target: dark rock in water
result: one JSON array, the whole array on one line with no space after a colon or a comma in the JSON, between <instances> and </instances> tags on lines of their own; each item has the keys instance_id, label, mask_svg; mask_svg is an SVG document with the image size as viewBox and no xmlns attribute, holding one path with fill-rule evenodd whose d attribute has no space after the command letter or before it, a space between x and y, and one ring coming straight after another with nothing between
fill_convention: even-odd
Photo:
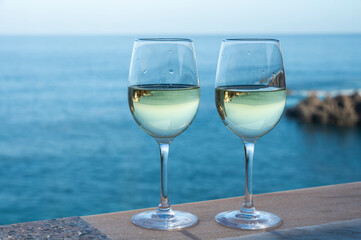
<instances>
[{"instance_id":1,"label":"dark rock in water","mask_svg":"<svg viewBox=\"0 0 361 240\"><path fill-rule=\"evenodd\" d=\"M357 92L350 96L340 95L333 98L327 96L324 101L320 100L314 93L302 101L294 107L287 110L286 115L290 117L298 119L303 122L324 124L325 125L350 126L354 126L358 125L361 126L361 97Z\"/></svg>"}]
</instances>

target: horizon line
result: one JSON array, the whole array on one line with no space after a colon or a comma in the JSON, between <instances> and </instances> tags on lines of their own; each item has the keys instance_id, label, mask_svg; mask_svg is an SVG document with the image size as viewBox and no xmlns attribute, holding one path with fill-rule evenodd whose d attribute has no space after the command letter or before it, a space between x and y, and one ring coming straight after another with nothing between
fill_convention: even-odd
<instances>
[{"instance_id":1,"label":"horizon line","mask_svg":"<svg viewBox=\"0 0 361 240\"><path fill-rule=\"evenodd\" d=\"M249 35L258 36L262 35L275 36L298 36L311 35L315 36L338 35L361 35L361 32L329 32L315 33L309 32L311 33L175 33L177 34L171 33L114 33L0 33L0 37L3 36L25 36L23 37L30 36L140 36L138 35L145 36L182 36L186 35L197 36L222 36L226 35L233 36L251 36Z\"/></svg>"}]
</instances>

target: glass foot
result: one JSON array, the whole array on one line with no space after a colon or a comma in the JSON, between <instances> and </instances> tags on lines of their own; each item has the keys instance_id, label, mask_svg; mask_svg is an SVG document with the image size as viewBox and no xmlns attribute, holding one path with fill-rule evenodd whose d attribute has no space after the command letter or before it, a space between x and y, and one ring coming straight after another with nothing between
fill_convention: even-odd
<instances>
[{"instance_id":1,"label":"glass foot","mask_svg":"<svg viewBox=\"0 0 361 240\"><path fill-rule=\"evenodd\" d=\"M227 227L240 229L251 230L258 230L265 229L276 226L276 225L280 224L281 220L277 215L270 213L262 211L256 211L252 214L241 213L240 210L234 210L232 211L228 211L217 214L215 217L216 222Z\"/></svg>"},{"instance_id":2,"label":"glass foot","mask_svg":"<svg viewBox=\"0 0 361 240\"><path fill-rule=\"evenodd\" d=\"M198 217L190 213L182 211L172 210L168 211L164 213L158 210L149 211L140 213L135 215L131 218L132 223L140 227L149 229L164 230L178 230L190 227L198 223Z\"/></svg>"}]
</instances>

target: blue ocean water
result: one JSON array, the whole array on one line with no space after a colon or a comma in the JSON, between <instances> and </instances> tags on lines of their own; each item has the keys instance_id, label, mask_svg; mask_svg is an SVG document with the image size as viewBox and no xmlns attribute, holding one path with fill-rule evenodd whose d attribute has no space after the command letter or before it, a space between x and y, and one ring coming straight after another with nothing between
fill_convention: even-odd
<instances>
[{"instance_id":1,"label":"blue ocean water","mask_svg":"<svg viewBox=\"0 0 361 240\"><path fill-rule=\"evenodd\" d=\"M4 224L69 216L94 214L157 206L159 199L159 154L156 142L138 127L128 109L126 88L129 64L134 37L118 36L54 36L14 37L0 36L0 187L0 224ZM188 130L174 140L171 146L169 169L169 195L172 204L222 198L242 195L244 186L244 160L242 142L224 127L214 106L214 82L220 44L224 36L188 36L194 39L199 70L201 89L201 103L196 119ZM260 139L256 146L254 169L254 193L262 193L348 182L361 180L361 129L319 126L299 123L284 116L276 128ZM297 93L311 89L338 91L361 88L361 35L299 35L295 36L274 36L281 40L286 72L287 85L295 94L288 98L288 105L296 104L300 97Z\"/></svg>"}]
</instances>

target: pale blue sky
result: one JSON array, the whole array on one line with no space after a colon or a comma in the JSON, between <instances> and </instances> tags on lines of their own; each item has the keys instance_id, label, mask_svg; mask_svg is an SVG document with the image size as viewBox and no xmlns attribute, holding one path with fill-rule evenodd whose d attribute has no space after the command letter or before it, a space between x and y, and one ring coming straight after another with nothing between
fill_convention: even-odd
<instances>
[{"instance_id":1,"label":"pale blue sky","mask_svg":"<svg viewBox=\"0 0 361 240\"><path fill-rule=\"evenodd\" d=\"M361 33L361 0L304 0L300 1L288 0L223 0L219 1L205 0L131 0L127 1L117 0L0 0L0 34L186 34L211 34L216 33L225 34L281 34L304 33Z\"/></svg>"}]
</instances>

